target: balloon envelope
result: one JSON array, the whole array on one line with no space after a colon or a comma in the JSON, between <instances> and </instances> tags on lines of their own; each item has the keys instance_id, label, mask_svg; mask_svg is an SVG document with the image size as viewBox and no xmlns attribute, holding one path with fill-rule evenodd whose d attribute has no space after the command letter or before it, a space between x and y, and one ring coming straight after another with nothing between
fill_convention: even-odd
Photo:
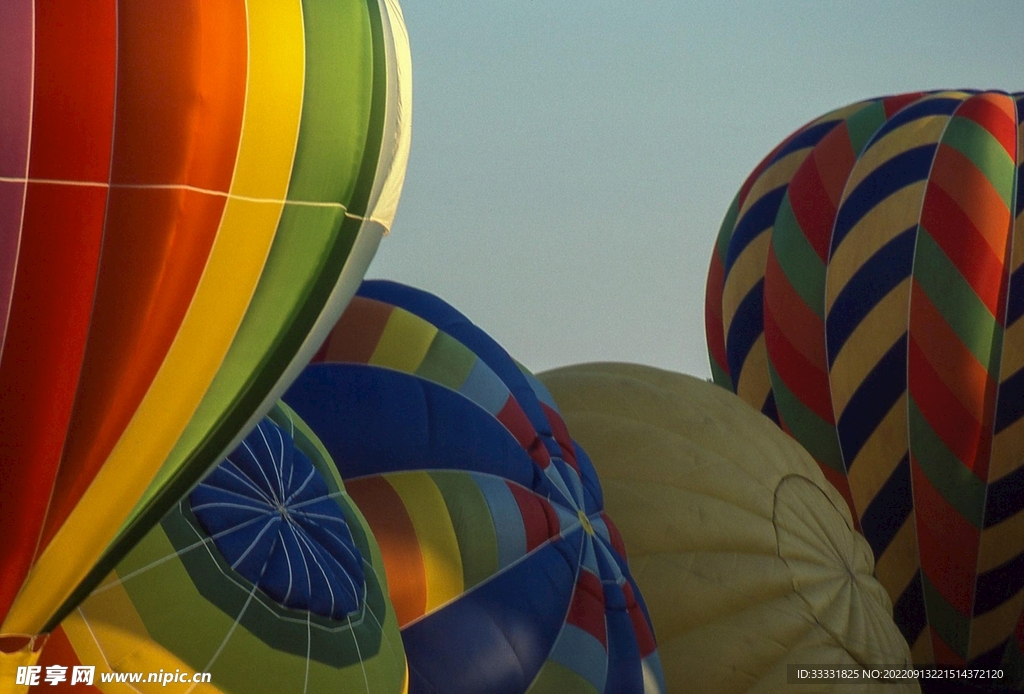
<instances>
[{"instance_id":1,"label":"balloon envelope","mask_svg":"<svg viewBox=\"0 0 1024 694\"><path fill-rule=\"evenodd\" d=\"M0 550L0 651L52 628L117 562L137 539L260 419L315 350L351 296L393 215L406 164L410 97L408 45L400 11L391 0L257 2L236 0L117 3L110 1L53 4L14 0L0 7L0 93L0 470L0 521L6 536Z\"/></svg>"},{"instance_id":2,"label":"balloon envelope","mask_svg":"<svg viewBox=\"0 0 1024 694\"><path fill-rule=\"evenodd\" d=\"M893 598L896 622L912 647L916 662L1004 667L1023 683L1024 534L1024 503L1019 491L1024 473L1024 284L1020 269L1024 253L1024 200L1020 170L1024 157L1024 95L999 92L950 91L899 95L854 104L827 115L797 131L766 158L744 184L721 229L708 278L706 322L714 379L775 419L808 449L844 496L876 556L876 574Z\"/></svg>"},{"instance_id":3,"label":"balloon envelope","mask_svg":"<svg viewBox=\"0 0 1024 694\"><path fill-rule=\"evenodd\" d=\"M96 665L95 685L115 692L120 688L101 683L103 674L131 672L184 672L188 680L134 684L131 691L286 692L404 692L408 681L398 623L388 597L380 551L364 519L350 499L329 456L301 420L285 408L277 408L220 463L128 553L97 589L63 621L51 655L49 642L40 660L65 666ZM193 673L210 673L210 682L191 690Z\"/></svg>"},{"instance_id":4,"label":"balloon envelope","mask_svg":"<svg viewBox=\"0 0 1024 694\"><path fill-rule=\"evenodd\" d=\"M586 454L575 446L545 389L481 330L437 297L391 282L366 282L317 357L329 362L311 364L283 397L322 439L380 543L409 661L411 691L480 692L570 691L645 692L664 691L659 659L641 597L631 577L618 533L603 509L600 486Z\"/></svg>"},{"instance_id":5,"label":"balloon envelope","mask_svg":"<svg viewBox=\"0 0 1024 694\"><path fill-rule=\"evenodd\" d=\"M847 691L849 684L792 683L789 666L910 665L909 650L892 619L889 597L871 574L874 562L868 545L855 530L845 503L803 449L733 394L688 376L632 364L577 364L537 375L557 401L568 426L590 454L603 483L606 508L617 520L630 555L633 574L646 599L658 642L669 692L787 692L805 687L821 692ZM882 692L918 692L916 681L890 683L860 681L848 691Z\"/></svg>"}]
</instances>

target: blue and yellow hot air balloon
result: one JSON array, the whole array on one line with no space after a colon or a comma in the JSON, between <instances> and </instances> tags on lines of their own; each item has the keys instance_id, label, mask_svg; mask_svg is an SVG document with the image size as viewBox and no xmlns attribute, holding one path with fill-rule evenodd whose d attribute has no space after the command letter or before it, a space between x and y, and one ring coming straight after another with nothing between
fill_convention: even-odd
<instances>
[{"instance_id":1,"label":"blue and yellow hot air balloon","mask_svg":"<svg viewBox=\"0 0 1024 694\"><path fill-rule=\"evenodd\" d=\"M629 569L620 535L604 511L600 485L589 459L574 443L546 389L480 329L437 297L399 284L366 281L319 354L283 397L323 441L380 545L408 659L411 692L664 692L664 681L648 615Z\"/></svg>"}]
</instances>

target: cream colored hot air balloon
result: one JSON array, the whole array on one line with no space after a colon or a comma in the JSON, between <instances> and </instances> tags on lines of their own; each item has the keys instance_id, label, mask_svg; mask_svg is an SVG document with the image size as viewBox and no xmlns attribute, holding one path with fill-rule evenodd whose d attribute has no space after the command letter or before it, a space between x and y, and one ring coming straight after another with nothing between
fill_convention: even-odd
<instances>
[{"instance_id":1,"label":"cream colored hot air balloon","mask_svg":"<svg viewBox=\"0 0 1024 694\"><path fill-rule=\"evenodd\" d=\"M577 442L588 452L602 481L606 509L619 525L636 579L644 595L655 630L669 692L790 692L790 665L845 667L910 664L909 648L892 620L890 599L874 577L871 549L856 531L844 500L825 479L812 457L761 414L724 389L691 377L643 366L620 364L583 364L541 373ZM800 685L800 692L919 692L914 679L889 684L858 682Z\"/></svg>"}]
</instances>

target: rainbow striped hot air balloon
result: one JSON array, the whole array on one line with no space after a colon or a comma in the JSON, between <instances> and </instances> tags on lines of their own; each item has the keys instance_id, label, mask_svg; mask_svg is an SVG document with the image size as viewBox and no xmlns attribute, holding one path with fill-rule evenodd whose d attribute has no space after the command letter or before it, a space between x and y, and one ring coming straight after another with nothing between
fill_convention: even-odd
<instances>
[{"instance_id":1,"label":"rainbow striped hot air balloon","mask_svg":"<svg viewBox=\"0 0 1024 694\"><path fill-rule=\"evenodd\" d=\"M187 0L151 2L9 0L0 4L0 468L0 527L0 650L26 652L26 642L57 623L176 500L259 420L320 344L352 295L395 211L408 155L410 94L408 42L400 10L393 0Z\"/></svg>"},{"instance_id":2,"label":"rainbow striped hot air balloon","mask_svg":"<svg viewBox=\"0 0 1024 694\"><path fill-rule=\"evenodd\" d=\"M366 281L319 355L283 397L323 441L380 545L407 655L411 692L664 692L664 679L647 612L627 564L619 532L604 512L600 483L586 454L574 444L547 390L486 334L439 298L395 283Z\"/></svg>"},{"instance_id":3,"label":"rainbow striped hot air balloon","mask_svg":"<svg viewBox=\"0 0 1024 694\"><path fill-rule=\"evenodd\" d=\"M1024 493L1024 227L1021 165L1024 160L1024 95L999 92L946 91L893 96L856 103L811 122L779 145L747 179L722 225L708 278L706 328L714 378L775 419L813 454L830 480L843 493L876 556L876 574L894 600L895 617L918 662L1002 664L1021 682L1024 660Z\"/></svg>"}]
</instances>

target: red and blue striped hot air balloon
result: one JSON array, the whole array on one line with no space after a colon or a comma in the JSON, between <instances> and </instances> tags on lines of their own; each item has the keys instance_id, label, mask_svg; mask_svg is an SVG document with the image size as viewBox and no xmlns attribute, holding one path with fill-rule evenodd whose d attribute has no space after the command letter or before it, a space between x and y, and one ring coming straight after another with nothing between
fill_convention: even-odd
<instances>
[{"instance_id":1,"label":"red and blue striped hot air balloon","mask_svg":"<svg viewBox=\"0 0 1024 694\"><path fill-rule=\"evenodd\" d=\"M0 669L25 654L28 642L51 629L116 563L139 537L266 413L317 348L351 298L395 210L408 154L409 42L394 0L173 0L154 2L4 0L0 5L0 528Z\"/></svg>"},{"instance_id":2,"label":"red and blue striped hot air balloon","mask_svg":"<svg viewBox=\"0 0 1024 694\"><path fill-rule=\"evenodd\" d=\"M317 357L283 397L325 444L380 546L408 660L411 692L522 692L529 691L664 692L664 680L646 608L630 574L619 533L604 512L600 485L587 455L574 444L547 390L487 335L440 299L407 286L366 281Z\"/></svg>"},{"instance_id":3,"label":"red and blue striped hot air balloon","mask_svg":"<svg viewBox=\"0 0 1024 694\"><path fill-rule=\"evenodd\" d=\"M743 186L721 228L708 277L705 324L714 379L772 417L812 453L832 483L842 492L876 556L876 574L893 598L895 617L918 663L1003 665L1018 683L1024 680L1024 201L1021 166L1024 161L1024 95L992 91L943 91L900 95L860 102L833 112L801 128L764 159Z\"/></svg>"}]
</instances>

